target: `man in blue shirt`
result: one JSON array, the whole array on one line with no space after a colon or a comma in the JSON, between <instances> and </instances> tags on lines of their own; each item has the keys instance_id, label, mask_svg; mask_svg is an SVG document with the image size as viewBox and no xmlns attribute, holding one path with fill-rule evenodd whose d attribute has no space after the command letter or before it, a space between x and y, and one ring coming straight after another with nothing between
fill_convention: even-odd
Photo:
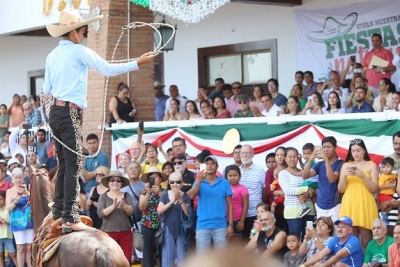
<instances>
[{"instance_id":1,"label":"man in blue shirt","mask_svg":"<svg viewBox=\"0 0 400 267\"><path fill-rule=\"evenodd\" d=\"M335 225L337 225L337 236L336 236L330 240L327 246L317 253L313 255L310 259L299 267L306 267L311 266L320 261L324 257L332 253L334 255L325 262L317 266L321 267L325 267L333 265L337 263L343 263L340 266L360 267L363 265L363 261L364 257L360 240L352 234L352 225L353 223L351 218L347 216L342 216L339 220L335 221Z\"/></svg>"},{"instance_id":2,"label":"man in blue shirt","mask_svg":"<svg viewBox=\"0 0 400 267\"><path fill-rule=\"evenodd\" d=\"M367 93L367 89L363 87L358 87L355 89L355 93L354 97L357 103L357 105L353 107L352 112L353 113L360 113L375 112L374 108L369 104L365 101L365 98Z\"/></svg>"},{"instance_id":3,"label":"man in blue shirt","mask_svg":"<svg viewBox=\"0 0 400 267\"><path fill-rule=\"evenodd\" d=\"M322 150L314 150L303 170L303 178L306 179L318 175L318 195L315 207L316 208L317 218L324 217L330 217L334 222L340 217L340 201L337 197L337 189L341 166L343 165L343 160L338 159L336 152L337 140L332 136L327 136L322 141ZM317 162L312 168L311 165L314 162L315 158L321 158L323 161Z\"/></svg>"},{"instance_id":4,"label":"man in blue shirt","mask_svg":"<svg viewBox=\"0 0 400 267\"><path fill-rule=\"evenodd\" d=\"M217 176L216 174L218 167L217 159L213 156L209 156L203 161L206 165L206 169L201 171L200 172L195 183L193 184L193 188L186 193L193 199L198 196L197 224L196 229L196 250L198 254L209 249L212 241L216 249L221 249L227 246L227 238L233 237L233 222L232 191L229 182L225 179Z\"/></svg>"},{"instance_id":5,"label":"man in blue shirt","mask_svg":"<svg viewBox=\"0 0 400 267\"><path fill-rule=\"evenodd\" d=\"M165 86L166 85L162 85L160 82L156 81L154 82L155 98L154 96L155 111L155 117L156 121L163 121L163 118L165 114L166 104L166 102L169 97L163 93L163 89Z\"/></svg>"},{"instance_id":6,"label":"man in blue shirt","mask_svg":"<svg viewBox=\"0 0 400 267\"><path fill-rule=\"evenodd\" d=\"M223 93L222 88L225 83L223 79L224 78L216 78L215 81L215 89L213 89L208 97L210 99L214 102L214 100L218 95L222 100L225 97Z\"/></svg>"},{"instance_id":7,"label":"man in blue shirt","mask_svg":"<svg viewBox=\"0 0 400 267\"><path fill-rule=\"evenodd\" d=\"M79 176L82 170L82 133L81 122L82 110L87 107L87 84L89 67L98 71L104 75L113 76L120 75L130 71L137 70L139 66L152 60L157 54L146 53L137 60L126 63L114 64L108 63L92 50L81 45L87 32L88 24L100 20L103 15L84 20L76 9L66 8L59 14L59 25L45 25L51 37L62 37L58 47L51 51L46 60L45 80L43 86L43 94L52 95L53 99L49 114L49 123L53 136L57 138L55 143L58 154L59 166L55 190L54 203L52 207L53 219L56 220L62 216L62 233L69 233L75 230L96 230L81 222L79 214L79 195L80 191ZM50 100L43 95L44 100ZM63 146L59 141L64 142Z\"/></svg>"}]
</instances>

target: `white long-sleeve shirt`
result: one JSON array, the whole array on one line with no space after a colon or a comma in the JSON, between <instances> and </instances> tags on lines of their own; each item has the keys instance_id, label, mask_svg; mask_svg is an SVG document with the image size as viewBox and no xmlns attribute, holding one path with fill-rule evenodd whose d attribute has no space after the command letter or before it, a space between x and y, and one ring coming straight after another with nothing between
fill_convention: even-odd
<instances>
[{"instance_id":1,"label":"white long-sleeve shirt","mask_svg":"<svg viewBox=\"0 0 400 267\"><path fill-rule=\"evenodd\" d=\"M397 71L400 71L400 56L397 54L395 54L395 55L392 62L392 63L395 67L396 65ZM400 80L399 78L398 86L400 89Z\"/></svg>"}]
</instances>

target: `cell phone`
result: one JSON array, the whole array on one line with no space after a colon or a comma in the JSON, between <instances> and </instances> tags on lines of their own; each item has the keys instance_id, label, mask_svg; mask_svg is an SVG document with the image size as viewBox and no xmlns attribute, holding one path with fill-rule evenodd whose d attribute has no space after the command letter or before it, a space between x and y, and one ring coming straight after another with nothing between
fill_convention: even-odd
<instances>
[{"instance_id":1,"label":"cell phone","mask_svg":"<svg viewBox=\"0 0 400 267\"><path fill-rule=\"evenodd\" d=\"M325 75L325 79L329 81L330 79L330 73L328 73Z\"/></svg>"},{"instance_id":2,"label":"cell phone","mask_svg":"<svg viewBox=\"0 0 400 267\"><path fill-rule=\"evenodd\" d=\"M378 67L376 65L372 65L372 69L374 69Z\"/></svg>"},{"instance_id":3,"label":"cell phone","mask_svg":"<svg viewBox=\"0 0 400 267\"><path fill-rule=\"evenodd\" d=\"M355 62L355 56L351 56L350 58L352 62Z\"/></svg>"},{"instance_id":4,"label":"cell phone","mask_svg":"<svg viewBox=\"0 0 400 267\"><path fill-rule=\"evenodd\" d=\"M144 131L144 122L142 121L139 122L139 127L141 131Z\"/></svg>"},{"instance_id":5,"label":"cell phone","mask_svg":"<svg viewBox=\"0 0 400 267\"><path fill-rule=\"evenodd\" d=\"M133 109L129 114L129 116L136 112L136 109Z\"/></svg>"},{"instance_id":6,"label":"cell phone","mask_svg":"<svg viewBox=\"0 0 400 267\"><path fill-rule=\"evenodd\" d=\"M376 259L373 259L370 263L371 266L373 266L377 264L378 263L380 262Z\"/></svg>"},{"instance_id":7,"label":"cell phone","mask_svg":"<svg viewBox=\"0 0 400 267\"><path fill-rule=\"evenodd\" d=\"M315 150L317 151L321 151L322 150L322 146L320 145L315 145Z\"/></svg>"},{"instance_id":8,"label":"cell phone","mask_svg":"<svg viewBox=\"0 0 400 267\"><path fill-rule=\"evenodd\" d=\"M348 169L354 171L356 171L356 167L354 166L349 166Z\"/></svg>"},{"instance_id":9,"label":"cell phone","mask_svg":"<svg viewBox=\"0 0 400 267\"><path fill-rule=\"evenodd\" d=\"M306 223L306 227L311 230L313 229L313 222L311 221L307 221Z\"/></svg>"},{"instance_id":10,"label":"cell phone","mask_svg":"<svg viewBox=\"0 0 400 267\"><path fill-rule=\"evenodd\" d=\"M353 73L362 73L362 69L361 68L357 68L353 70Z\"/></svg>"},{"instance_id":11,"label":"cell phone","mask_svg":"<svg viewBox=\"0 0 400 267\"><path fill-rule=\"evenodd\" d=\"M149 178L149 188L151 189L155 184L155 177L151 176Z\"/></svg>"},{"instance_id":12,"label":"cell phone","mask_svg":"<svg viewBox=\"0 0 400 267\"><path fill-rule=\"evenodd\" d=\"M308 96L307 100L309 101L307 102L313 102L313 97L312 96Z\"/></svg>"},{"instance_id":13,"label":"cell phone","mask_svg":"<svg viewBox=\"0 0 400 267\"><path fill-rule=\"evenodd\" d=\"M203 171L207 170L206 169L206 164L205 163L201 163L199 168L200 172Z\"/></svg>"}]
</instances>

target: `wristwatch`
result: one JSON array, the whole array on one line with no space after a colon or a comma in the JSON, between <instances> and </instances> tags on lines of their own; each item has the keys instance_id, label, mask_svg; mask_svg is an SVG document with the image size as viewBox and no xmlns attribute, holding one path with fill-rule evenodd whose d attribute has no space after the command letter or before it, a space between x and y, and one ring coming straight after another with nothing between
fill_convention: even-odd
<instances>
[{"instance_id":1,"label":"wristwatch","mask_svg":"<svg viewBox=\"0 0 400 267\"><path fill-rule=\"evenodd\" d=\"M233 222L229 222L228 225L233 227L234 225L234 223Z\"/></svg>"}]
</instances>

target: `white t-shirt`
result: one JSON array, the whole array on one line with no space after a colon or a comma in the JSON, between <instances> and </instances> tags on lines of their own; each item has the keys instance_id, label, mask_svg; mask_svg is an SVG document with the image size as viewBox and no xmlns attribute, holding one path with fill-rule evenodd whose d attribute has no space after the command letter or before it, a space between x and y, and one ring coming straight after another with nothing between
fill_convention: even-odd
<instances>
[{"instance_id":1,"label":"white t-shirt","mask_svg":"<svg viewBox=\"0 0 400 267\"><path fill-rule=\"evenodd\" d=\"M344 107L349 94L349 90L346 88L344 88L340 87L340 88L342 92L342 96L339 95L341 103L341 106ZM334 91L334 89L332 88L324 90L324 91L322 95L323 100L327 102L328 104L328 97L330 92Z\"/></svg>"},{"instance_id":2,"label":"white t-shirt","mask_svg":"<svg viewBox=\"0 0 400 267\"><path fill-rule=\"evenodd\" d=\"M283 111L281 107L280 107L275 104L268 110L270 111L268 111L264 109L261 113L263 116L268 117L273 117L278 116L278 112L282 112L283 114Z\"/></svg>"}]
</instances>

